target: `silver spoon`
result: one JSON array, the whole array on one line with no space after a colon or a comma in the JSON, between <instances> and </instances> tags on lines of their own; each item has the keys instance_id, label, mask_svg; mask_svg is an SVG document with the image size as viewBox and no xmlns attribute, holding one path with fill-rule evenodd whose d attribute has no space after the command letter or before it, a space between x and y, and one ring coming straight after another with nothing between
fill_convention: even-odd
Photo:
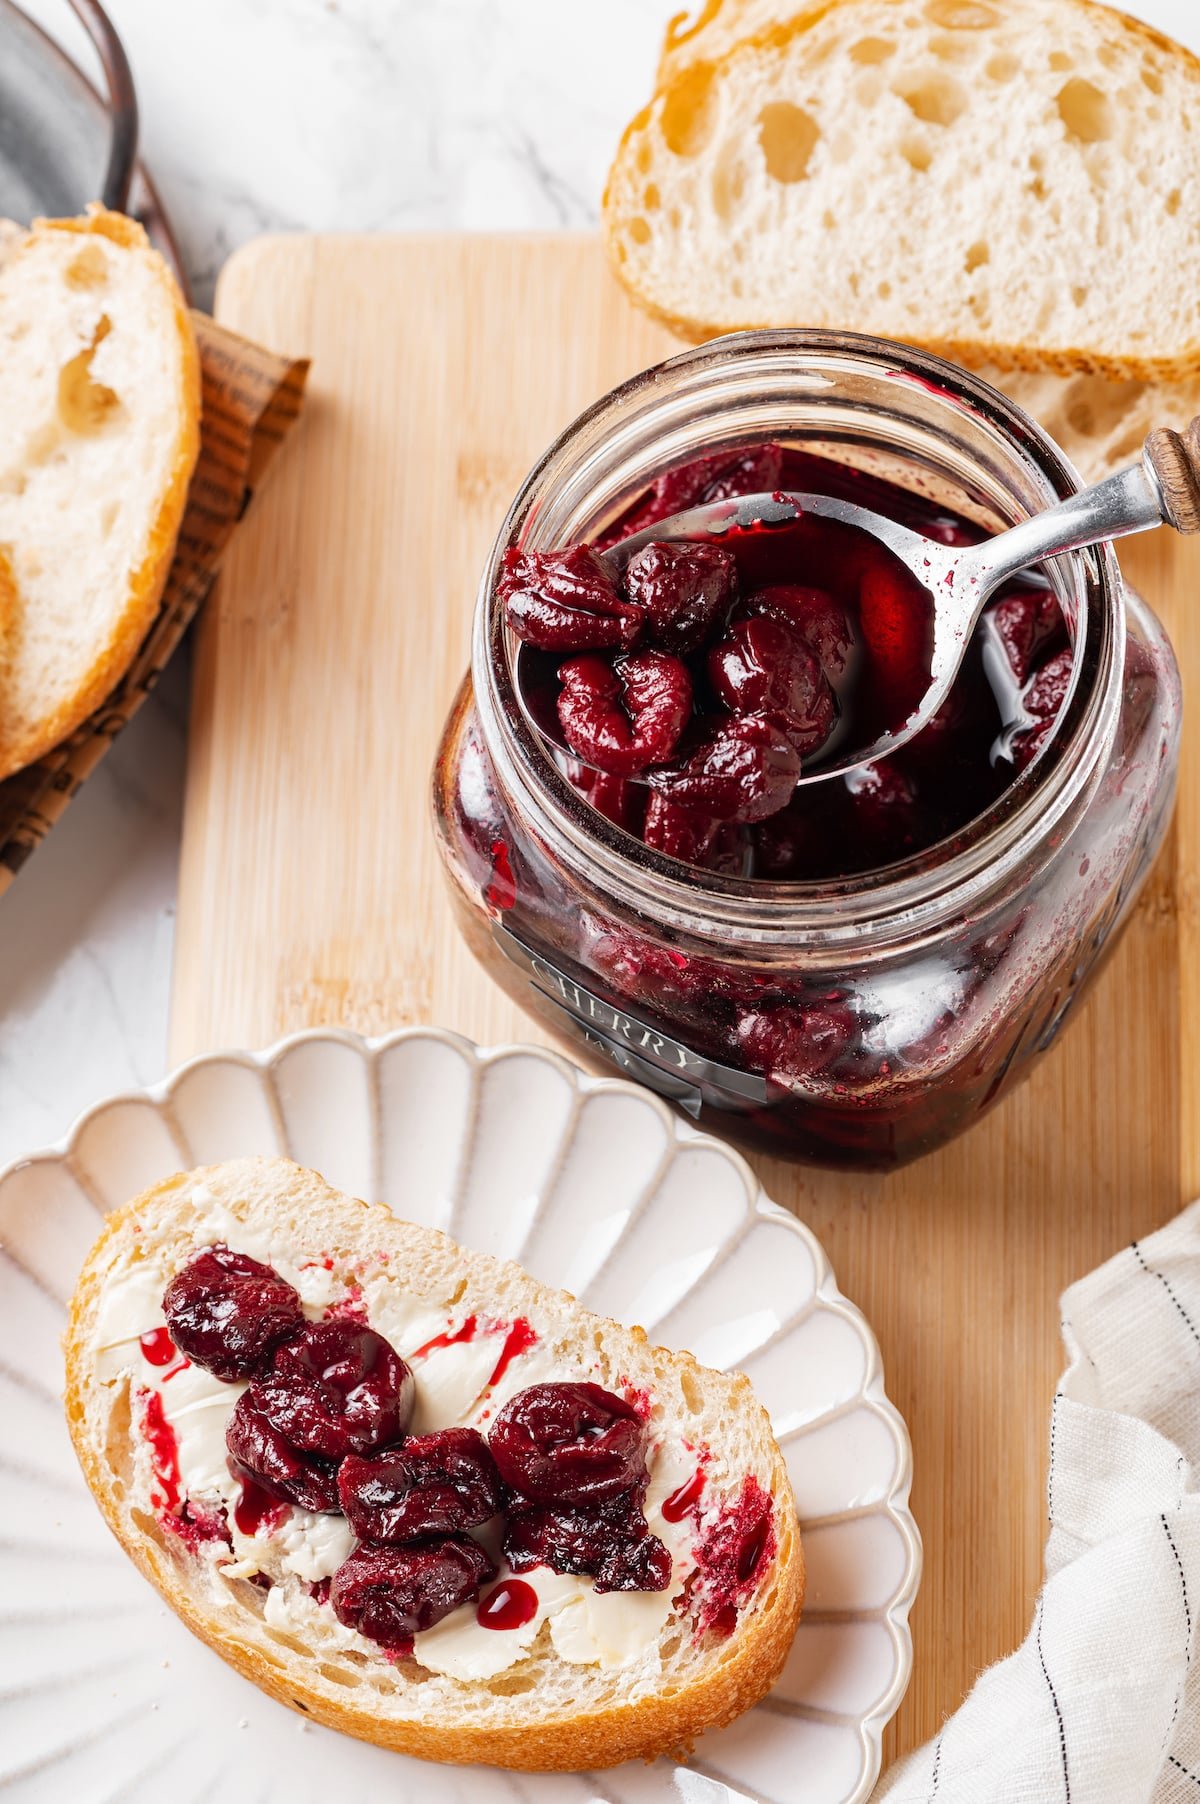
<instances>
[{"instance_id":1,"label":"silver spoon","mask_svg":"<svg viewBox=\"0 0 1200 1804\"><path fill-rule=\"evenodd\" d=\"M872 534L894 554L929 595L932 606L932 647L930 683L919 705L902 724L866 746L841 746L798 779L800 784L821 781L890 754L921 732L948 696L986 603L999 586L1030 566L1058 554L1167 524L1184 533L1200 532L1200 421L1198 417L1183 434L1161 427L1147 437L1140 461L979 544L963 548L947 547L885 517L848 502L821 495L790 493L761 494L704 505L670 517L610 547L602 556L615 576L645 544L665 540L702 540L759 522L779 526L804 514L821 515Z\"/></svg>"}]
</instances>

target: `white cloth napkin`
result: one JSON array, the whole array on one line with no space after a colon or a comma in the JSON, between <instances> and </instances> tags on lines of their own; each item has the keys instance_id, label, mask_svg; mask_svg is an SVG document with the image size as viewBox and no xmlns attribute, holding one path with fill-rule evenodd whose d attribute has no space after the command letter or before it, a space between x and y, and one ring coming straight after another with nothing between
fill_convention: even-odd
<instances>
[{"instance_id":1,"label":"white cloth napkin","mask_svg":"<svg viewBox=\"0 0 1200 1804\"><path fill-rule=\"evenodd\" d=\"M880 1804L1200 1804L1200 1661L1196 1647L1200 1610L1200 1206L1198 1202L1161 1231L1125 1250L1063 1294L1062 1332L1070 1361L1051 1413L1046 1578L1027 1639L1015 1653L985 1672L937 1738L895 1766L874 1794Z\"/></svg>"}]
</instances>

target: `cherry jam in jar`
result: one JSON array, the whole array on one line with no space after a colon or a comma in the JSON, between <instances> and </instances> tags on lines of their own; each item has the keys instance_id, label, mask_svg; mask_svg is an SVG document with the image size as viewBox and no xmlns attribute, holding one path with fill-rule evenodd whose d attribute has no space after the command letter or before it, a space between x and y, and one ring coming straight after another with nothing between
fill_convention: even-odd
<instances>
[{"instance_id":1,"label":"cherry jam in jar","mask_svg":"<svg viewBox=\"0 0 1200 1804\"><path fill-rule=\"evenodd\" d=\"M1064 556L1010 584L989 603L951 698L919 737L887 758L813 786L793 785L845 733L855 745L919 693L929 620L882 548L819 521L723 532L694 569L686 546L607 576L594 553L685 508L749 493L799 491L844 497L948 544L967 544L1054 502L1080 485L1051 442L1006 398L951 364L883 341L798 331L728 337L645 373L593 406L547 451L516 498L482 578L469 675L447 723L435 775L435 823L463 933L495 978L575 1047L649 1085L703 1123L819 1164L884 1168L933 1150L999 1099L1047 1047L1126 915L1167 828L1178 752L1180 689L1170 646L1146 605L1123 586L1111 547Z\"/></svg>"}]
</instances>

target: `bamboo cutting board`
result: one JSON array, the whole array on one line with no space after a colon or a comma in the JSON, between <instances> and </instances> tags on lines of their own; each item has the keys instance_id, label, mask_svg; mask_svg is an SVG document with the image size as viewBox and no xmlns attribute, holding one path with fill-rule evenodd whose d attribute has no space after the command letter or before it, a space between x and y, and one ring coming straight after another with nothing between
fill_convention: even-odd
<instances>
[{"instance_id":1,"label":"bamboo cutting board","mask_svg":"<svg viewBox=\"0 0 1200 1804\"><path fill-rule=\"evenodd\" d=\"M465 664L476 579L501 516L532 459L580 407L676 347L623 299L591 237L294 238L261 240L238 253L224 273L217 307L223 321L280 351L314 357L306 414L237 541L200 636L175 961L173 1054L261 1043L304 1025L335 1024L370 1032L431 1021L488 1042L545 1037L477 969L452 926L428 821L428 778L441 725ZM1041 1574L1048 1409L1062 1362L1056 1297L1067 1283L1171 1215L1200 1188L1200 1146L1190 1104L1199 1070L1196 878L1200 849L1196 734L1188 734L1177 825L1122 942L1084 1009L1032 1080L958 1144L890 1178L839 1177L756 1160L768 1192L800 1213L826 1244L841 1283L879 1332L889 1390L911 1427L915 1460L914 1509L926 1542L926 1575L913 1619L916 1657L912 1686L889 1735L889 1758L931 1734L980 1670L1023 1638ZM1128 549L1126 571L1165 617L1193 695L1200 677L1200 555L1164 532Z\"/></svg>"}]
</instances>

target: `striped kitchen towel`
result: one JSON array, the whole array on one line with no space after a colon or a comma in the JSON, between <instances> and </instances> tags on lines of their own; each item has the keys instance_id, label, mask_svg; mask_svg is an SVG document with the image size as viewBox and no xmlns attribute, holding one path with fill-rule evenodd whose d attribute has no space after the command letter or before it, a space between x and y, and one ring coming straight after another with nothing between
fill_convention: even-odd
<instances>
[{"instance_id":1,"label":"striped kitchen towel","mask_svg":"<svg viewBox=\"0 0 1200 1804\"><path fill-rule=\"evenodd\" d=\"M938 1737L893 1768L874 1795L888 1804L1185 1804L1200 1804L1200 1660L1195 1649L1200 1606L1200 1207L1199 1202L1155 1235L1127 1249L1063 1294L1061 1326L1070 1362L1052 1406L1045 1581L1026 1640L1014 1654L985 1672Z\"/></svg>"}]
</instances>

